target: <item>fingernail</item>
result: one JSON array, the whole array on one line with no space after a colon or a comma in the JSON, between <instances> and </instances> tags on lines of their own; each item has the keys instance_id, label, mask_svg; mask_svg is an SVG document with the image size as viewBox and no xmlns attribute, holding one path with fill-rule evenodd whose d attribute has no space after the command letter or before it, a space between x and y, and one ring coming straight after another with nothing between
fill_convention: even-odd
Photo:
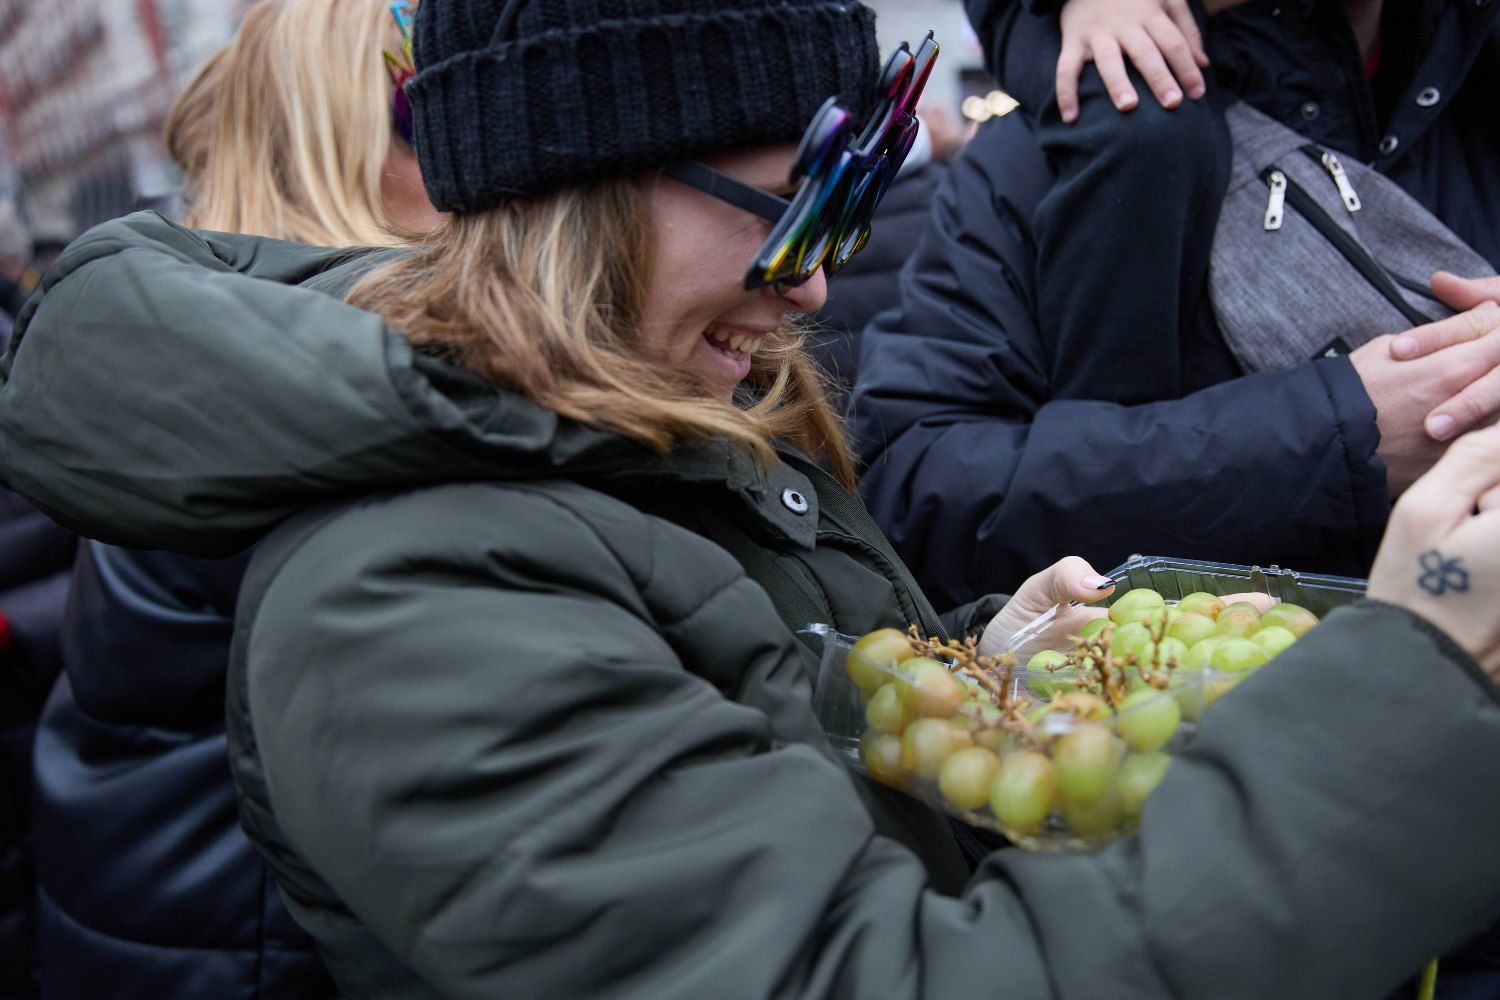
<instances>
[{"instance_id":1,"label":"fingernail","mask_svg":"<svg viewBox=\"0 0 1500 1000\"><path fill-rule=\"evenodd\" d=\"M1165 96L1165 103L1170 104L1174 104L1179 103L1182 99L1182 93L1175 89L1168 91Z\"/></svg>"},{"instance_id":2,"label":"fingernail","mask_svg":"<svg viewBox=\"0 0 1500 1000\"><path fill-rule=\"evenodd\" d=\"M1205 87L1202 85L1194 85L1189 91L1189 96L1195 100L1199 99L1205 94Z\"/></svg>"},{"instance_id":3,"label":"fingernail","mask_svg":"<svg viewBox=\"0 0 1500 1000\"><path fill-rule=\"evenodd\" d=\"M1080 581L1083 587L1097 591L1108 589L1114 586L1114 581L1107 577L1097 575L1092 575L1086 576Z\"/></svg>"},{"instance_id":4,"label":"fingernail","mask_svg":"<svg viewBox=\"0 0 1500 1000\"><path fill-rule=\"evenodd\" d=\"M1431 437L1439 441L1445 441L1453 436L1456 426L1455 418L1445 414L1439 414L1429 418L1426 423L1426 430Z\"/></svg>"},{"instance_id":5,"label":"fingernail","mask_svg":"<svg viewBox=\"0 0 1500 1000\"><path fill-rule=\"evenodd\" d=\"M1408 358L1414 356L1418 349L1418 344L1415 338L1403 335L1396 338L1392 344L1393 354L1398 358Z\"/></svg>"}]
</instances>

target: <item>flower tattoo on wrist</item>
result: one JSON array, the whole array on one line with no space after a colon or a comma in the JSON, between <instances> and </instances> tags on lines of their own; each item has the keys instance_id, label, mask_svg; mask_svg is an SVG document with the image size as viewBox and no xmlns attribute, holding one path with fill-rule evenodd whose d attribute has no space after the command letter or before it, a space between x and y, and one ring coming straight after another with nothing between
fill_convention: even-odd
<instances>
[{"instance_id":1,"label":"flower tattoo on wrist","mask_svg":"<svg viewBox=\"0 0 1500 1000\"><path fill-rule=\"evenodd\" d=\"M1469 573L1463 566L1460 558L1445 558L1438 550L1434 549L1421 554L1418 560L1421 571L1416 583L1425 591L1436 597L1440 597L1451 591L1461 593L1469 590Z\"/></svg>"}]
</instances>

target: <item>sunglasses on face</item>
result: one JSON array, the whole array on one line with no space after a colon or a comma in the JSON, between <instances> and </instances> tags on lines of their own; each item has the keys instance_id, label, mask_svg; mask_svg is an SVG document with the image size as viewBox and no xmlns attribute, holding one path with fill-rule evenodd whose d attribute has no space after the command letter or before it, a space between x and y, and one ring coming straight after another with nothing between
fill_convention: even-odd
<instances>
[{"instance_id":1,"label":"sunglasses on face","mask_svg":"<svg viewBox=\"0 0 1500 1000\"><path fill-rule=\"evenodd\" d=\"M910 150L918 132L916 106L940 48L929 32L914 54L905 43L889 58L879 80L877 105L862 129L856 131L853 113L831 97L816 114L800 141L789 180L798 187L790 201L745 183L701 162L687 161L668 166L666 175L773 223L773 231L757 253L744 281L747 291L766 286L795 287L811 279L821 266L836 274L868 241L873 214Z\"/></svg>"}]
</instances>

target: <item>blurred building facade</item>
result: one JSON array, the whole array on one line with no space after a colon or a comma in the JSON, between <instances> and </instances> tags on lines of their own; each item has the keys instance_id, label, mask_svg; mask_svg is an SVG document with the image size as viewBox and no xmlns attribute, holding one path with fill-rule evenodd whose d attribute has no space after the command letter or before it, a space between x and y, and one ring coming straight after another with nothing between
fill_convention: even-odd
<instances>
[{"instance_id":1,"label":"blurred building facade","mask_svg":"<svg viewBox=\"0 0 1500 1000\"><path fill-rule=\"evenodd\" d=\"M161 140L162 125L174 98L199 64L228 38L250 0L0 0L0 199L12 200L36 238L65 241L93 225L175 192L178 180ZM877 12L882 47L887 51L904 39L916 43L929 28L944 47L924 103L939 106L957 121L963 98L973 94L981 55L959 0L866 0Z\"/></svg>"},{"instance_id":2,"label":"blurred building facade","mask_svg":"<svg viewBox=\"0 0 1500 1000\"><path fill-rule=\"evenodd\" d=\"M176 178L161 142L161 126L176 94L196 66L229 36L245 2L221 0L0 0L0 153L9 174L0 190L13 198L36 239L67 240L92 224L132 210L142 197L155 197L175 187Z\"/></svg>"}]
</instances>

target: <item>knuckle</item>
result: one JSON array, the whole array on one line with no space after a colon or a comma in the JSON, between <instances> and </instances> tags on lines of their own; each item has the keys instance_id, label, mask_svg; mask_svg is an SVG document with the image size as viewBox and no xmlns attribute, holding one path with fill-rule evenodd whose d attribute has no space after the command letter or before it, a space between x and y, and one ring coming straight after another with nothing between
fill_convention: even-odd
<instances>
[{"instance_id":1,"label":"knuckle","mask_svg":"<svg viewBox=\"0 0 1500 1000\"><path fill-rule=\"evenodd\" d=\"M1395 504L1392 512L1404 521L1422 523L1438 519L1441 514L1440 505L1424 486L1424 482L1420 482L1406 491Z\"/></svg>"},{"instance_id":2,"label":"knuckle","mask_svg":"<svg viewBox=\"0 0 1500 1000\"><path fill-rule=\"evenodd\" d=\"M1465 391L1455 398L1453 405L1456 417L1460 426L1469 426L1481 420L1487 411L1484 404L1473 391Z\"/></svg>"}]
</instances>

